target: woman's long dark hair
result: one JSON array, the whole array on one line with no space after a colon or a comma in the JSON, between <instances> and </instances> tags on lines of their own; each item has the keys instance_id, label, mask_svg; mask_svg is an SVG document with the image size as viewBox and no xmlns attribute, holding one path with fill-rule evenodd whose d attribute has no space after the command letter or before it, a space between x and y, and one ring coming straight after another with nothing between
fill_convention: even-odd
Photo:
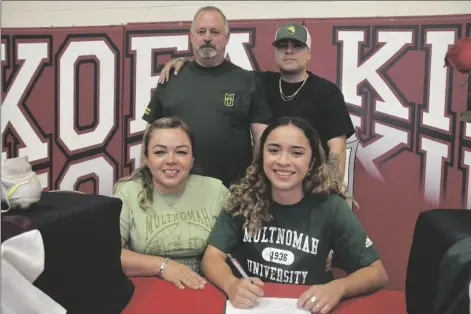
<instances>
[{"instance_id":1,"label":"woman's long dark hair","mask_svg":"<svg viewBox=\"0 0 471 314\"><path fill-rule=\"evenodd\" d=\"M272 201L271 192L271 184L264 172L263 168L264 146L269 135L272 131L282 126L292 125L300 129L304 134L310 143L312 154L310 165L310 171L304 180L303 188L305 193L310 193L320 195L338 194L344 198L347 198L342 187L343 182L339 182L335 175L330 171L326 163L326 155L320 138L318 134L310 125L307 121L301 118L293 117L281 117L267 127L261 136L259 146L252 164L247 168L245 176L236 184L230 187L231 195L225 206L225 210L235 216L242 215L245 219L244 227L246 227L250 233L255 233L262 227L264 223L268 223L272 218L269 212L269 208Z\"/></svg>"}]
</instances>

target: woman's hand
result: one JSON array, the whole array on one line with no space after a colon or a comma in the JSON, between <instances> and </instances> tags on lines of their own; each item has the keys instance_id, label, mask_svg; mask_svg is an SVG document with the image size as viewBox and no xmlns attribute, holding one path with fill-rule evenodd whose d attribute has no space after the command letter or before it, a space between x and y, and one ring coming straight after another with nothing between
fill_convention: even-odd
<instances>
[{"instance_id":1,"label":"woman's hand","mask_svg":"<svg viewBox=\"0 0 471 314\"><path fill-rule=\"evenodd\" d=\"M249 279L237 279L232 282L228 287L226 292L231 302L234 307L244 309L251 308L258 304L258 299L263 296L264 292L263 289L264 283L258 278L254 277Z\"/></svg>"},{"instance_id":2,"label":"woman's hand","mask_svg":"<svg viewBox=\"0 0 471 314\"><path fill-rule=\"evenodd\" d=\"M298 300L298 306L313 313L317 313L326 314L331 312L340 302L343 297L345 289L343 285L339 282L335 280L329 283L321 285L315 285L311 286L308 290L303 293Z\"/></svg>"},{"instance_id":3,"label":"woman's hand","mask_svg":"<svg viewBox=\"0 0 471 314\"><path fill-rule=\"evenodd\" d=\"M164 270L163 275L162 274L163 279L174 284L177 288L182 289L186 287L193 289L202 289L206 286L207 281L196 273L189 267L183 264L170 260Z\"/></svg>"}]
</instances>

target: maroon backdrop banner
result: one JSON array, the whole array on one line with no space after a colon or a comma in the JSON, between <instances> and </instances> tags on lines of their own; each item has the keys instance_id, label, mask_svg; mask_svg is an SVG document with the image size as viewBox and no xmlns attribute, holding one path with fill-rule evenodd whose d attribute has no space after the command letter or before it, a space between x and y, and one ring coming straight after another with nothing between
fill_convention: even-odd
<instances>
[{"instance_id":1,"label":"maroon backdrop banner","mask_svg":"<svg viewBox=\"0 0 471 314\"><path fill-rule=\"evenodd\" d=\"M325 19L295 20L306 24L312 36L312 57L309 70L334 82L342 89L357 133L348 139L348 166L346 179L351 193L360 206L360 210L356 212L380 252L390 277L389 289L404 289L406 269L415 221L421 211L436 208L471 208L469 177L471 161L471 127L459 121L459 113L465 110L470 82L466 83L466 76L444 67L444 56L450 45L471 33L471 15L403 18ZM171 58L190 54L189 22L168 22L119 26L28 29L3 29L1 50L2 58L2 158L27 155L46 189L75 189L90 193L111 194L113 183L138 165L140 145L145 123L141 118L162 67ZM257 71L276 70L271 44L277 27L289 20L249 20L231 22L231 38L227 49L228 59L244 68Z\"/></svg>"}]
</instances>

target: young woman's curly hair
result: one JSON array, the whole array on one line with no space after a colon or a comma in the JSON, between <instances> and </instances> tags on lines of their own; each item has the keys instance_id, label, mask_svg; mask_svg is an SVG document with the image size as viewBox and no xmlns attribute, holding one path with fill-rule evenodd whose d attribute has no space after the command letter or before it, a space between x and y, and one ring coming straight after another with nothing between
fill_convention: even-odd
<instances>
[{"instance_id":1,"label":"young woman's curly hair","mask_svg":"<svg viewBox=\"0 0 471 314\"><path fill-rule=\"evenodd\" d=\"M191 145L192 155L194 156L195 147L194 142L194 137L187 124L177 117L163 117L148 124L148 125L144 133L141 153L144 155L143 163L140 168L137 168L131 175L124 177L117 181L113 188L113 192L114 194L119 183L129 181L136 181L141 183L142 189L138 196L138 201L141 208L145 210L152 207L154 187L153 177L149 168L145 162L149 155L149 142L154 131L158 129L175 129L180 128L188 135Z\"/></svg>"},{"instance_id":2,"label":"young woman's curly hair","mask_svg":"<svg viewBox=\"0 0 471 314\"><path fill-rule=\"evenodd\" d=\"M292 125L302 130L309 141L311 147L312 153L311 161L309 171L303 182L304 192L321 195L337 194L347 199L343 185L329 169L326 163L326 154L322 146L320 138L317 133L308 122L301 118L289 117L281 117L272 124L268 126L261 136L259 146L259 150L250 166L247 168L245 176L237 183L230 187L231 196L226 203L225 210L235 216L240 215L245 218L244 228L247 228L250 234L255 233L265 224L271 221L272 217L269 210L272 201L271 194L271 184L264 172L263 166L264 152L264 146L268 136L272 131L281 126Z\"/></svg>"}]
</instances>

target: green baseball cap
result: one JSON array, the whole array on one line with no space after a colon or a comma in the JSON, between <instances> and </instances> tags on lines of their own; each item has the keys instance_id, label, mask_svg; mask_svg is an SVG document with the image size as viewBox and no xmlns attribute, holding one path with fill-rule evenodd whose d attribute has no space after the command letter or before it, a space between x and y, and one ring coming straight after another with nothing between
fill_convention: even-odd
<instances>
[{"instance_id":1,"label":"green baseball cap","mask_svg":"<svg viewBox=\"0 0 471 314\"><path fill-rule=\"evenodd\" d=\"M277 31L275 35L275 41L271 44L274 45L282 40L295 40L300 42L306 45L310 50L311 42L311 37L309 32L307 28L301 24L295 23L289 23L280 27Z\"/></svg>"}]
</instances>

